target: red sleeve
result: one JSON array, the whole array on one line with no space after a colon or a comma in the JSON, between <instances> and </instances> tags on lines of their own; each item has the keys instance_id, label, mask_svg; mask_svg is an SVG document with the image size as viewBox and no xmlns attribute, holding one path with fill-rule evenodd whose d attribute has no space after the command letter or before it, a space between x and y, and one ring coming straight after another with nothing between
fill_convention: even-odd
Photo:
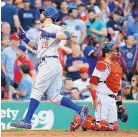
<instances>
[{"instance_id":1,"label":"red sleeve","mask_svg":"<svg viewBox=\"0 0 138 137\"><path fill-rule=\"evenodd\" d=\"M96 90L91 90L91 95L94 101L95 100L97 99Z\"/></svg>"},{"instance_id":2,"label":"red sleeve","mask_svg":"<svg viewBox=\"0 0 138 137\"><path fill-rule=\"evenodd\" d=\"M67 54L62 48L58 48L58 52L63 54L65 56Z\"/></svg>"},{"instance_id":3,"label":"red sleeve","mask_svg":"<svg viewBox=\"0 0 138 137\"><path fill-rule=\"evenodd\" d=\"M30 60L28 60L28 64L30 69L30 71L34 70L34 65L32 61Z\"/></svg>"},{"instance_id":4,"label":"red sleeve","mask_svg":"<svg viewBox=\"0 0 138 137\"><path fill-rule=\"evenodd\" d=\"M63 54L64 56L68 54L63 50Z\"/></svg>"},{"instance_id":5,"label":"red sleeve","mask_svg":"<svg viewBox=\"0 0 138 137\"><path fill-rule=\"evenodd\" d=\"M91 76L89 83L93 84L94 85L98 85L99 81L99 78L95 76ZM92 95L93 100L97 99L96 90L91 90L90 93L91 91L91 97Z\"/></svg>"},{"instance_id":6,"label":"red sleeve","mask_svg":"<svg viewBox=\"0 0 138 137\"><path fill-rule=\"evenodd\" d=\"M96 64L96 69L100 71L102 71L106 70L106 64L100 61Z\"/></svg>"},{"instance_id":7,"label":"red sleeve","mask_svg":"<svg viewBox=\"0 0 138 137\"><path fill-rule=\"evenodd\" d=\"M18 59L17 57L14 64L17 64Z\"/></svg>"},{"instance_id":8,"label":"red sleeve","mask_svg":"<svg viewBox=\"0 0 138 137\"><path fill-rule=\"evenodd\" d=\"M89 83L94 84L92 85L97 85L99 82L99 78L95 76L91 76L90 79Z\"/></svg>"}]
</instances>

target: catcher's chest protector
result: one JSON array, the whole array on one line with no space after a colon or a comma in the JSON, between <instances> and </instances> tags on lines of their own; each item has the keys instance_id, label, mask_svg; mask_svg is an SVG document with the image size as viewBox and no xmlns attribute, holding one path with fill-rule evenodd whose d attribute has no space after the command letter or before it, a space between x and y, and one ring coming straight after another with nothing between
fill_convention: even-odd
<instances>
[{"instance_id":1,"label":"catcher's chest protector","mask_svg":"<svg viewBox=\"0 0 138 137\"><path fill-rule=\"evenodd\" d=\"M116 93L120 90L121 84L121 82L120 82L122 78L122 69L118 63L114 63L110 64L107 62L105 62L108 66L110 70L110 72L106 80L106 84L110 90L111 88L111 90Z\"/></svg>"}]
</instances>

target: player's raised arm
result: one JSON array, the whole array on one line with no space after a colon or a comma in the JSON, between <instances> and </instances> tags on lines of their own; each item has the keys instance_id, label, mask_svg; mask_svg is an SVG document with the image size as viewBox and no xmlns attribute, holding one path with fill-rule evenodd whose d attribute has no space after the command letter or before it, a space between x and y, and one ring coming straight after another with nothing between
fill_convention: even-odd
<instances>
[{"instance_id":1,"label":"player's raised arm","mask_svg":"<svg viewBox=\"0 0 138 137\"><path fill-rule=\"evenodd\" d=\"M70 37L70 33L66 30L60 32L54 33L49 32L42 30L40 31L42 31L41 36L44 37L49 37L54 38L58 40L69 40L71 36Z\"/></svg>"},{"instance_id":2,"label":"player's raised arm","mask_svg":"<svg viewBox=\"0 0 138 137\"><path fill-rule=\"evenodd\" d=\"M31 41L29 41L31 40L27 38L25 33L20 27L19 29L19 33L18 34L19 38L25 42L29 47L33 48L34 43Z\"/></svg>"},{"instance_id":3,"label":"player's raised arm","mask_svg":"<svg viewBox=\"0 0 138 137\"><path fill-rule=\"evenodd\" d=\"M61 40L69 40L71 36L69 32L67 31L62 31L64 32L60 32L56 34L56 39Z\"/></svg>"}]
</instances>

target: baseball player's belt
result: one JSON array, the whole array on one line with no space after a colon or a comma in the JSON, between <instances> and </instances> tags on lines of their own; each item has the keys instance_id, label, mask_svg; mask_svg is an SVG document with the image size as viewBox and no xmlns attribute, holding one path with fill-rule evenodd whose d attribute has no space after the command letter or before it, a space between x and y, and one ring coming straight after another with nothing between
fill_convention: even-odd
<instances>
[{"instance_id":1,"label":"baseball player's belt","mask_svg":"<svg viewBox=\"0 0 138 137\"><path fill-rule=\"evenodd\" d=\"M41 63L47 59L45 58L57 58L58 60L58 56L45 56L40 59L40 63Z\"/></svg>"},{"instance_id":2,"label":"baseball player's belt","mask_svg":"<svg viewBox=\"0 0 138 137\"><path fill-rule=\"evenodd\" d=\"M108 96L112 98L113 98L117 97L113 94L109 94ZM99 83L106 83L106 81L99 81Z\"/></svg>"},{"instance_id":3,"label":"baseball player's belt","mask_svg":"<svg viewBox=\"0 0 138 137\"><path fill-rule=\"evenodd\" d=\"M111 94L107 96L109 96L109 97L113 98L117 97L115 95Z\"/></svg>"},{"instance_id":4,"label":"baseball player's belt","mask_svg":"<svg viewBox=\"0 0 138 137\"><path fill-rule=\"evenodd\" d=\"M99 81L99 83L106 83L106 81Z\"/></svg>"}]
</instances>

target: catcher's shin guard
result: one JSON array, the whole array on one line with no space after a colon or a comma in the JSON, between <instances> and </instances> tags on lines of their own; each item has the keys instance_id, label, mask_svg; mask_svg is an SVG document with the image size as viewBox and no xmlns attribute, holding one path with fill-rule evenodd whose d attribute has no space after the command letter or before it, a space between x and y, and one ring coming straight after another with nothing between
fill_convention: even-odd
<instances>
[{"instance_id":1,"label":"catcher's shin guard","mask_svg":"<svg viewBox=\"0 0 138 137\"><path fill-rule=\"evenodd\" d=\"M95 130L102 131L108 131L109 130L108 123L107 121L103 120L99 121L96 121L95 128L94 126Z\"/></svg>"},{"instance_id":2,"label":"catcher's shin guard","mask_svg":"<svg viewBox=\"0 0 138 137\"><path fill-rule=\"evenodd\" d=\"M79 115L75 115L73 118L73 119L70 125L70 130L73 131L77 130L81 125L81 119Z\"/></svg>"},{"instance_id":3,"label":"catcher's shin guard","mask_svg":"<svg viewBox=\"0 0 138 137\"><path fill-rule=\"evenodd\" d=\"M96 122L95 118L90 115L88 115L82 127L82 130L86 131L87 129L90 130L94 130L95 128L95 122Z\"/></svg>"},{"instance_id":4,"label":"catcher's shin guard","mask_svg":"<svg viewBox=\"0 0 138 137\"><path fill-rule=\"evenodd\" d=\"M118 122L116 121L112 122L114 123L109 123L109 131L118 131Z\"/></svg>"}]
</instances>

